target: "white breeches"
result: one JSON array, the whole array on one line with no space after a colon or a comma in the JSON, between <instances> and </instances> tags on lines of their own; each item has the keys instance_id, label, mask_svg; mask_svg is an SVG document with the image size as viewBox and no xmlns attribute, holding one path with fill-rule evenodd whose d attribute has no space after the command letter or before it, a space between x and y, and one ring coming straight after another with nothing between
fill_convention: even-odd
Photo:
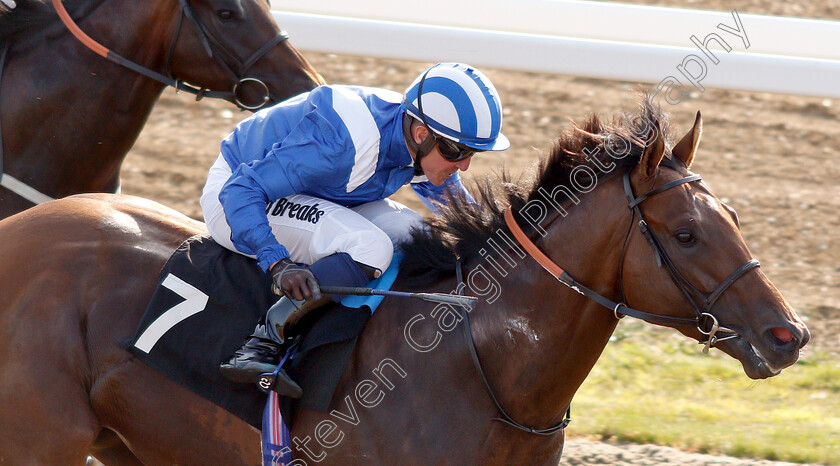
<instances>
[{"instance_id":1,"label":"white breeches","mask_svg":"<svg viewBox=\"0 0 840 466\"><path fill-rule=\"evenodd\" d=\"M352 208L347 208L325 200L302 194L295 194L268 204L267 215L269 224L279 243L286 247L293 261L310 265L322 258L337 253L346 252L356 261L383 271L389 266L395 248L408 239L412 228L423 228L423 219L421 215L405 206L389 199L366 203ZM219 199L219 192L233 172L221 154L210 170L200 201L206 225L215 241L230 250L244 254L236 249L231 240L231 230Z\"/></svg>"}]
</instances>

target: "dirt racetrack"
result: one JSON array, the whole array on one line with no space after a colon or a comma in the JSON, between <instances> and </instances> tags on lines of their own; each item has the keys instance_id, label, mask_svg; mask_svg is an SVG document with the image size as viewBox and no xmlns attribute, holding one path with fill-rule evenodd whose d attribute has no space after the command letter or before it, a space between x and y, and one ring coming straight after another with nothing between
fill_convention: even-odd
<instances>
[{"instance_id":1,"label":"dirt racetrack","mask_svg":"<svg viewBox=\"0 0 840 466\"><path fill-rule=\"evenodd\" d=\"M840 358L840 232L840 100L835 99L707 89L677 106L664 106L681 134L689 128L697 109L704 115L704 132L694 170L703 175L716 194L739 212L744 236L755 257L761 261L763 270L805 318L813 334L809 351L828 351ZM200 219L198 200L207 170L218 154L218 142L246 115L224 102L191 102L191 97L166 90L125 164L122 175L123 192L156 200ZM515 174L525 169L549 150L553 138L568 125L568 119L580 119L593 112L609 115L633 110L638 84L556 75L546 75L483 68L498 88L505 107L503 132L511 139L512 147L508 152L477 155L466 178L491 173L504 164ZM428 64L402 61L307 53L307 57L329 82L379 86L401 91ZM650 446L619 446L581 440L569 442L563 464L781 464L702 456L687 456L682 452ZM669 5L812 17L840 20L840 1L832 0L803 4L774 0L725 1L721 0L683 0ZM410 192L397 193L397 200L417 209L422 205Z\"/></svg>"}]
</instances>

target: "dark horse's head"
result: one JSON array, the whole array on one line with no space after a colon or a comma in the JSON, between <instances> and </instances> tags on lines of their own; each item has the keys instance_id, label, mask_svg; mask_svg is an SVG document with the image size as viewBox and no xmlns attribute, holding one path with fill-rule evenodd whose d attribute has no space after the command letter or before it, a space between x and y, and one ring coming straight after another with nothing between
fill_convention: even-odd
<instances>
[{"instance_id":1,"label":"dark horse's head","mask_svg":"<svg viewBox=\"0 0 840 466\"><path fill-rule=\"evenodd\" d=\"M716 347L740 361L749 378L770 378L797 361L800 349L809 341L809 331L793 309L757 265L741 235L736 212L716 197L699 177L690 171L698 149L702 125L699 111L693 129L673 145L667 120L647 98L638 111L607 124L595 116L561 136L549 158L541 162L533 187L510 182L507 176L480 185L481 207L467 208L455 204L426 232L416 233L414 243L408 246L409 265L417 273L430 265L439 273L452 273L446 257L461 256L466 262L479 260L490 237L500 230L509 232L502 213L509 205L535 243L562 267L569 262L588 276L576 277L584 286L602 291L611 300L648 313L694 321L694 325L670 324L687 336ZM538 220L529 208L537 201L545 204L551 196L563 209ZM548 280L536 284L532 294L561 285L547 274ZM574 243L577 249L570 251L567 243ZM586 254L586 258L568 256Z\"/></svg>"},{"instance_id":2,"label":"dark horse's head","mask_svg":"<svg viewBox=\"0 0 840 466\"><path fill-rule=\"evenodd\" d=\"M62 4L82 30L105 48L169 77L209 90L235 92L228 99L245 108L256 108L278 102L324 83L323 79L290 43L273 18L268 0L153 0L142 2L142 13L121 0L63 0ZM67 32L50 0L17 0L14 10L4 3L0 5L0 39L21 42ZM138 33L147 45L140 48L133 40ZM97 10L105 15L92 15Z\"/></svg>"},{"instance_id":3,"label":"dark horse's head","mask_svg":"<svg viewBox=\"0 0 840 466\"><path fill-rule=\"evenodd\" d=\"M242 79L237 93L242 102L254 102L262 97L265 90L257 81L264 82L268 87L269 105L306 91L325 82L288 40L283 40L274 45L269 44L281 33L270 11L268 0L241 1L227 0L181 0L181 4L190 4L197 19L198 26L185 21L181 26L181 37L171 60L173 74L189 81L201 79L201 84L208 88L229 89ZM171 8L162 13L162 19L171 21ZM213 57L204 51L208 48L208 42L213 50ZM214 69L212 76L207 74L207 69ZM265 49L265 55L259 55Z\"/></svg>"}]
</instances>

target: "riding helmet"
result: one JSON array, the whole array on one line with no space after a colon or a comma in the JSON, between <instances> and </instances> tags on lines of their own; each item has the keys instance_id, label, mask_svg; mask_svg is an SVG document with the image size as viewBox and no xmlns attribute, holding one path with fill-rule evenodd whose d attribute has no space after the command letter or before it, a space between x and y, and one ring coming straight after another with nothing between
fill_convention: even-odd
<instances>
[{"instance_id":1,"label":"riding helmet","mask_svg":"<svg viewBox=\"0 0 840 466\"><path fill-rule=\"evenodd\" d=\"M508 139L501 133L502 119L502 109L500 97L494 86L483 73L468 65L459 63L439 63L422 72L406 90L402 102L402 106L408 114L420 121L438 135L480 151L498 151L507 149L510 145Z\"/></svg>"}]
</instances>

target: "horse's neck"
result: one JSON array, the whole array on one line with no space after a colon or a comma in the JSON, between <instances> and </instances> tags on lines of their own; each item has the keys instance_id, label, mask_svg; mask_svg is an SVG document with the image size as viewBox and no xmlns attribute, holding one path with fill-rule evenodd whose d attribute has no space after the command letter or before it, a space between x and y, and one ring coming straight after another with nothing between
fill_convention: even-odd
<instances>
[{"instance_id":1,"label":"horse's neck","mask_svg":"<svg viewBox=\"0 0 840 466\"><path fill-rule=\"evenodd\" d=\"M502 294L498 302L473 312L476 340L482 362L502 405L515 420L531 427L545 428L561 419L574 394L591 370L607 343L617 323L611 312L560 283L546 272L531 257L525 257L500 283ZM574 207L568 217L558 219L544 239L537 241L538 246L579 282L604 295L614 297L618 287L617 272L624 226L621 209L611 209L620 198L614 189L605 187L585 196L580 204ZM614 178L603 183L611 184Z\"/></svg>"},{"instance_id":2,"label":"horse's neck","mask_svg":"<svg viewBox=\"0 0 840 466\"><path fill-rule=\"evenodd\" d=\"M15 87L16 91L2 107L0 115L4 126L4 170L18 178L29 181L33 187L53 197L88 191L108 191L116 187L120 165L139 135L164 86L95 54L64 29L61 34L24 53L9 58L4 75L4 87ZM160 34L170 34L169 25L153 24L148 2L126 2L114 0L105 2L79 21L79 26L96 41L126 57L156 69L161 68L165 55L160 49ZM126 30L143 32L126 35Z\"/></svg>"}]
</instances>

